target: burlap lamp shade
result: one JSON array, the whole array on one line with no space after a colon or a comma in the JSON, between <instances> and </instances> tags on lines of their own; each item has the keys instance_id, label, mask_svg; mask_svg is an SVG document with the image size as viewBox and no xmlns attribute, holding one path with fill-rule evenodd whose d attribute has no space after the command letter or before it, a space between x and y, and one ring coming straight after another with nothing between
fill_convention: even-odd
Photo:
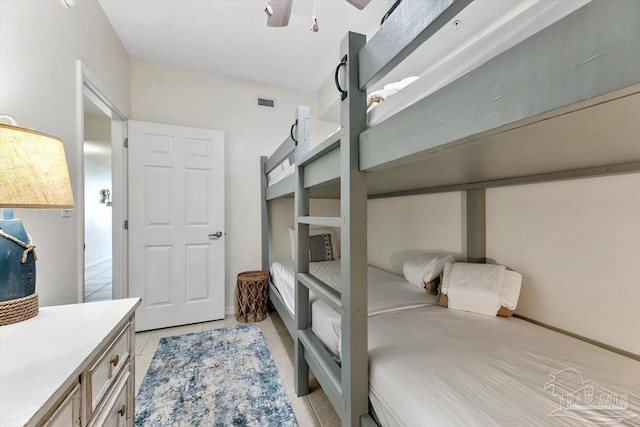
<instances>
[{"instance_id":1,"label":"burlap lamp shade","mask_svg":"<svg viewBox=\"0 0 640 427\"><path fill-rule=\"evenodd\" d=\"M65 155L63 141L57 137L36 131L0 123L0 208L8 207L19 208L73 208L74 204Z\"/></svg>"}]
</instances>

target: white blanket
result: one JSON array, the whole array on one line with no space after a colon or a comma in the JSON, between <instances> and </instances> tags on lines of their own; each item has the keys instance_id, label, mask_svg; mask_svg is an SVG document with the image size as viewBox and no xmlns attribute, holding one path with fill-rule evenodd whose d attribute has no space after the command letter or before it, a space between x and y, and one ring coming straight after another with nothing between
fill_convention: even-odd
<instances>
[{"instance_id":1,"label":"white blanket","mask_svg":"<svg viewBox=\"0 0 640 427\"><path fill-rule=\"evenodd\" d=\"M436 253L424 253L410 259L404 263L403 268L404 277L412 284L424 289L426 283L432 282L442 274L447 263L455 263L455 258L451 255Z\"/></svg>"}]
</instances>

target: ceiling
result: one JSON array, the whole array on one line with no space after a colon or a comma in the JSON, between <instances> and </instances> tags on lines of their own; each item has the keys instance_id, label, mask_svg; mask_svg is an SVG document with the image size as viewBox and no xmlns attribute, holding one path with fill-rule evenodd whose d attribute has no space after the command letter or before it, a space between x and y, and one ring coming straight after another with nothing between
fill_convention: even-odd
<instances>
[{"instance_id":1,"label":"ceiling","mask_svg":"<svg viewBox=\"0 0 640 427\"><path fill-rule=\"evenodd\" d=\"M379 26L380 20L394 0L374 0L361 12L344 0L316 0L315 5L320 31L315 33L309 30L314 7L313 0L294 0L289 26L281 28L266 27L267 15L263 12L267 0L98 0L130 55L134 58L232 76L239 78L315 91L329 78L339 60L339 44L349 30L372 36Z\"/></svg>"}]
</instances>

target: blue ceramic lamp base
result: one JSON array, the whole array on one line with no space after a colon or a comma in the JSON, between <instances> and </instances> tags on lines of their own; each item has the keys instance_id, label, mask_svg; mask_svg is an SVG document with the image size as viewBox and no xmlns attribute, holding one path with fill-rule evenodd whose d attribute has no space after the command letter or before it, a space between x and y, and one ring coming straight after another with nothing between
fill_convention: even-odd
<instances>
[{"instance_id":1,"label":"blue ceramic lamp base","mask_svg":"<svg viewBox=\"0 0 640 427\"><path fill-rule=\"evenodd\" d=\"M0 219L0 271L0 325L15 323L37 315L38 311L38 296L35 292L36 279L35 260L33 250L28 250L24 246L29 245L30 239L21 221L17 219Z\"/></svg>"}]
</instances>

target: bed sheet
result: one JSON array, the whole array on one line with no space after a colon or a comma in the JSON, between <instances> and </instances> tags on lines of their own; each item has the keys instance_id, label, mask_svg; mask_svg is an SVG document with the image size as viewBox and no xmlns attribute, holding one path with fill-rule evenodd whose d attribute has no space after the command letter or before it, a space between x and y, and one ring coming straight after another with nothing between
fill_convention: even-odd
<instances>
[{"instance_id":1,"label":"bed sheet","mask_svg":"<svg viewBox=\"0 0 640 427\"><path fill-rule=\"evenodd\" d=\"M426 426L497 425L524 426L609 424L640 425L640 362L516 318L492 317L432 306L369 318L370 400L381 426ZM593 402L585 408L571 407L570 402L577 403L577 399ZM599 410L594 405L612 402L620 407ZM565 407L560 403L564 396Z\"/></svg>"},{"instance_id":2,"label":"bed sheet","mask_svg":"<svg viewBox=\"0 0 640 427\"><path fill-rule=\"evenodd\" d=\"M401 277L373 267L368 267L368 313L369 317L391 312L430 305L437 305L437 299L424 290L412 285ZM333 355L339 357L341 353L341 317L329 306L310 291L312 330L324 344ZM294 260L279 262L274 262L271 267L271 281L280 293L285 304L291 313L295 311ZM310 263L310 273L338 291L341 287L341 269L340 260Z\"/></svg>"}]
</instances>

